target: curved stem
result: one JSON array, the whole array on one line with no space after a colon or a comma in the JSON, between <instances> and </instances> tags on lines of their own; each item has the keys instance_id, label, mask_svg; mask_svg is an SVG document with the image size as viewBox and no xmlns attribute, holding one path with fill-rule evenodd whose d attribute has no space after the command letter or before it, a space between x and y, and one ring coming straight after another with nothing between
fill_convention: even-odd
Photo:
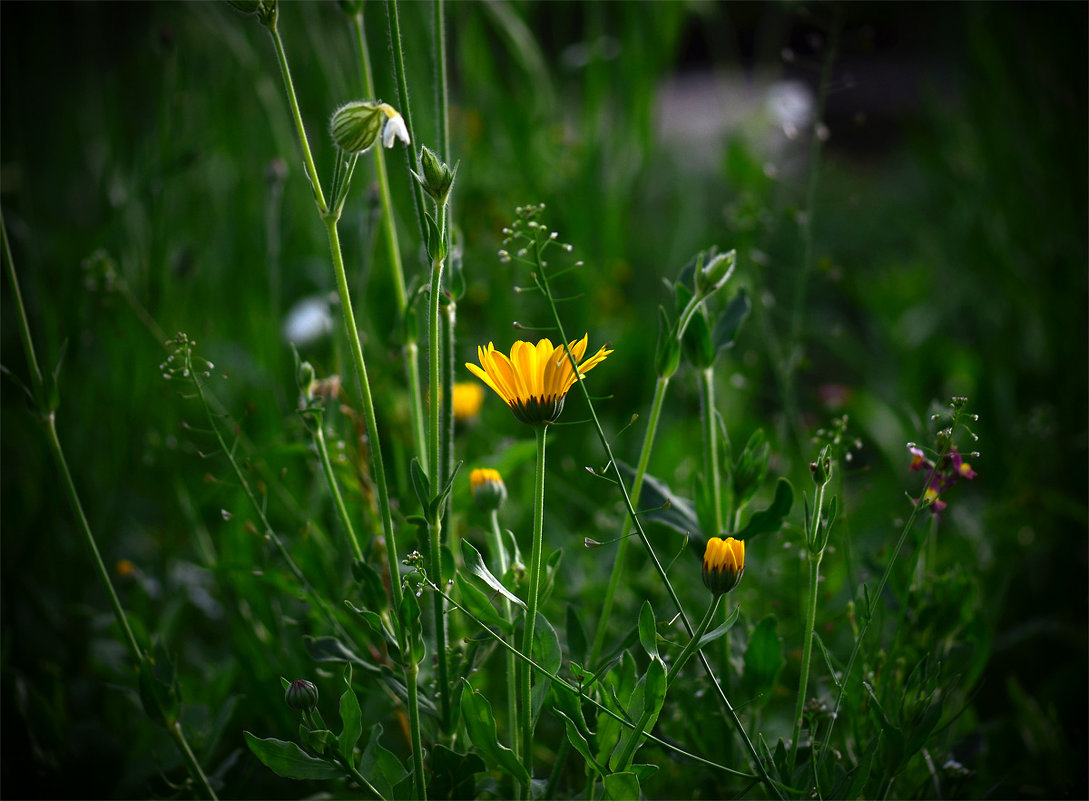
<instances>
[{"instance_id":1,"label":"curved stem","mask_svg":"<svg viewBox=\"0 0 1089 801\"><path fill-rule=\"evenodd\" d=\"M534 516L526 615L525 619L522 652L527 659L532 659L532 648L538 604L539 586L543 552L543 514L547 426L539 425L535 427L537 453L534 492ZM531 684L531 673L524 665L520 672L520 707L522 734L522 760L529 778L529 783L524 788L524 799L532 799L531 789L533 770L533 730Z\"/></svg>"},{"instance_id":2,"label":"curved stem","mask_svg":"<svg viewBox=\"0 0 1089 801\"><path fill-rule=\"evenodd\" d=\"M633 518L626 517L623 528L593 643L588 665L592 671L601 652L607 632L608 624L619 583L627 560ZM647 426L631 491L631 501L633 505L638 503L656 432L670 378L659 375L657 380Z\"/></svg>"}]
</instances>

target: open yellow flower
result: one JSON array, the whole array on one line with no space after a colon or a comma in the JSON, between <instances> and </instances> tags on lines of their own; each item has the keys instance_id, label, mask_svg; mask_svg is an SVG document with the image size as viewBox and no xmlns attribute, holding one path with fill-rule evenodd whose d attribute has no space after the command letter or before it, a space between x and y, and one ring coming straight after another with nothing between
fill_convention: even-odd
<instances>
[{"instance_id":1,"label":"open yellow flower","mask_svg":"<svg viewBox=\"0 0 1089 801\"><path fill-rule=\"evenodd\" d=\"M476 416L480 411L484 398L484 390L478 383L468 382L454 382L452 394L452 403L454 418L458 421L468 420Z\"/></svg>"},{"instance_id":2,"label":"open yellow flower","mask_svg":"<svg viewBox=\"0 0 1089 801\"><path fill-rule=\"evenodd\" d=\"M588 339L588 333L580 340L572 341L569 346L579 370L576 376L563 345L554 346L548 338L542 339L536 344L520 340L513 344L509 357L495 349L490 341L486 349L478 346L479 366L466 362L466 367L491 388L505 401L519 420L530 424L553 423L562 411L565 397L570 388L591 369L613 352L604 345L596 354L584 360Z\"/></svg>"},{"instance_id":3,"label":"open yellow flower","mask_svg":"<svg viewBox=\"0 0 1089 801\"><path fill-rule=\"evenodd\" d=\"M703 560L702 577L705 584L712 593L717 596L729 592L739 584L745 568L745 542L729 536L725 539L713 537L708 540Z\"/></svg>"}]
</instances>

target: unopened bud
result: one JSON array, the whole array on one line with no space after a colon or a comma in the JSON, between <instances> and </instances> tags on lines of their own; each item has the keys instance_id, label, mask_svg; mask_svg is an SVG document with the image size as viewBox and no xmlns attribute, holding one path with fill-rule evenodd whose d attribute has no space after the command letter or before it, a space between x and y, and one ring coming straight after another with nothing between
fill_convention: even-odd
<instances>
[{"instance_id":1,"label":"unopened bud","mask_svg":"<svg viewBox=\"0 0 1089 801\"><path fill-rule=\"evenodd\" d=\"M483 511L499 510L505 502L507 495L505 485L499 472L495 469L479 468L472 471L470 477L473 500L477 507Z\"/></svg>"},{"instance_id":2,"label":"unopened bud","mask_svg":"<svg viewBox=\"0 0 1089 801\"><path fill-rule=\"evenodd\" d=\"M302 679L293 680L285 693L285 702L293 711L306 712L314 709L318 702L319 695L317 687L312 682Z\"/></svg>"},{"instance_id":3,"label":"unopened bud","mask_svg":"<svg viewBox=\"0 0 1089 801\"><path fill-rule=\"evenodd\" d=\"M709 263L697 269L695 273L695 287L697 295L704 297L711 295L725 284L731 275L736 263L736 250L732 250L726 253L714 256Z\"/></svg>"},{"instance_id":4,"label":"unopened bud","mask_svg":"<svg viewBox=\"0 0 1089 801\"><path fill-rule=\"evenodd\" d=\"M385 147L391 148L396 138L407 144L410 139L402 116L390 104L368 101L353 101L338 108L332 116L330 126L331 135L338 146L347 153L360 153L372 148L381 135Z\"/></svg>"},{"instance_id":5,"label":"unopened bud","mask_svg":"<svg viewBox=\"0 0 1089 801\"><path fill-rule=\"evenodd\" d=\"M419 158L420 174L414 174L416 179L424 190L441 206L446 202L452 187L456 172L456 167L452 172L446 163L441 162L435 153L427 147L422 146Z\"/></svg>"}]
</instances>

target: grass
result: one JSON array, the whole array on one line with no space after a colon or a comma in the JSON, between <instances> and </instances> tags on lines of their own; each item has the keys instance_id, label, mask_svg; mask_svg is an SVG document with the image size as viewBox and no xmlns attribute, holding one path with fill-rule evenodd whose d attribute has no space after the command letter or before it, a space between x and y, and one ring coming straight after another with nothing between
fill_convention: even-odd
<instances>
[{"instance_id":1,"label":"grass","mask_svg":"<svg viewBox=\"0 0 1089 801\"><path fill-rule=\"evenodd\" d=\"M459 166L450 208L459 246L455 378L489 339L503 350L553 320L526 267L496 257L517 205L545 202L544 220L586 265L551 284L565 330L615 350L585 384L617 460L636 464L655 386L656 306L676 315L670 290L687 260L712 244L739 253L735 275L707 307L714 316L744 287L754 308L715 365L716 405L736 457L756 429L766 432L771 463L740 523L771 503L777 477L793 483L795 504L781 525L747 542L745 578L723 606L740 611L731 632L702 649L777 787L737 777L651 742L634 753L637 768L597 780L559 713L576 714L555 689L535 728L534 774L555 797L707 798L803 794L818 775L824 797L1084 797L1086 655L1086 217L1084 7L844 5L819 180L808 204L808 138L788 142L759 110L699 151L683 138L662 137L655 116L662 79L695 72L750 75L749 94L772 72L816 85L833 15L822 5L448 4L451 157ZM226 4L6 6L0 82L0 203L40 362L47 374L60 362L57 431L88 519L141 646L160 645L177 670L183 730L220 797L359 796L346 779L280 779L253 754L242 731L319 748L284 703L280 677L315 681L325 722L339 733L344 691L359 699L363 749L379 722L386 769L411 769L407 713L390 678L402 675L390 643L342 603L382 610L384 593L352 574L348 542L298 406L295 357L280 331L294 302L337 289L267 31ZM2 556L0 664L3 794L13 797L169 796L188 775L167 731L143 714L135 672L19 381L29 381L8 281L2 312ZM537 630L556 631L559 676L571 682L588 655L626 514L619 491L599 476L608 461L577 387L548 439L543 553L564 552L545 588ZM449 637L455 724L442 733L428 707L436 697L430 590L421 597L427 655L419 669L427 779L431 797L508 797L518 784L497 743L521 753L507 723L506 656L473 620L448 606ZM428 545L413 525L411 408L369 154L363 155L340 229L390 481L402 558ZM452 536L473 543L491 565L488 514L473 507L467 470L497 466L509 493L500 517L529 564L534 485L534 436L491 394L476 417L455 427L455 459L464 459L446 518ZM335 154L326 124L333 108L360 95L352 30L336 5L286 4L279 21L320 178L327 182ZM654 680L649 643L674 660L687 640L658 572L633 539L604 650L625 646L592 698L614 710ZM855 646L865 609L923 485L904 443L939 446L930 415L965 395L978 439L956 438L980 476L950 489L940 519L922 509L880 598L827 744L835 680ZM814 435L841 416L862 447L838 458L827 491L840 508L822 559L804 735L791 744L808 606L803 493L813 502ZM689 753L751 775L755 766L696 659L679 673L650 732ZM324 414L334 471L369 563L380 574L385 560L370 454L353 390ZM648 471L682 498L698 498L704 470L698 374L686 360L671 379ZM209 362L213 416L271 525L313 587L309 596L268 539L187 381L163 378L166 340L184 330ZM438 139L430 4L399 5L416 148ZM710 600L697 576L705 531L685 536L663 524L644 488L639 519L694 625ZM423 287L429 275L401 149L385 152L406 277ZM364 8L378 98L399 105L383 3ZM354 375L341 327L299 351L321 377ZM623 726L585 701L589 754L604 763ZM805 213L813 219L813 260L796 341L791 336ZM881 70L900 59L934 78L889 111L899 85ZM358 658L351 683L319 647L340 626ZM660 639L637 636L647 601ZM426 296L419 303L421 362L427 364ZM487 735L481 697L494 709L499 743ZM797 750L795 775L776 749Z\"/></svg>"}]
</instances>

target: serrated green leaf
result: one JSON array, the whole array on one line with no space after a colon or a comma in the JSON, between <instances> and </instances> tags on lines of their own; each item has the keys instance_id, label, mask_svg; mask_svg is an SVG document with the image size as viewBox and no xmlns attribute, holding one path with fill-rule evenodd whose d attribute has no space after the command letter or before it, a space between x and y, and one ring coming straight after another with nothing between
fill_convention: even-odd
<instances>
[{"instance_id":1,"label":"serrated green leaf","mask_svg":"<svg viewBox=\"0 0 1089 801\"><path fill-rule=\"evenodd\" d=\"M306 754L296 743L270 738L262 739L245 730L244 737L248 746L258 759L280 777L301 780L320 780L334 778L342 774L339 769L325 761Z\"/></svg>"},{"instance_id":2,"label":"serrated green leaf","mask_svg":"<svg viewBox=\"0 0 1089 801\"><path fill-rule=\"evenodd\" d=\"M486 566L479 552L467 540L462 540L462 558L468 571L482 580L490 587L520 607L525 608L524 602L505 588L502 584L490 571Z\"/></svg>"},{"instance_id":3,"label":"serrated green leaf","mask_svg":"<svg viewBox=\"0 0 1089 801\"><path fill-rule=\"evenodd\" d=\"M342 731L338 738L337 743L339 752L350 762L354 761L354 749L362 733L361 710L359 702L352 685L352 667L350 663L345 666L344 677L346 688L340 699L339 708L342 724Z\"/></svg>"},{"instance_id":4,"label":"serrated green leaf","mask_svg":"<svg viewBox=\"0 0 1089 801\"><path fill-rule=\"evenodd\" d=\"M464 685L461 700L462 717L473 745L486 757L486 761L498 767L522 785L529 784L529 775L512 750L501 744L498 740L496 725L489 702L479 691L473 690L463 678Z\"/></svg>"},{"instance_id":5,"label":"serrated green leaf","mask_svg":"<svg viewBox=\"0 0 1089 801\"><path fill-rule=\"evenodd\" d=\"M792 486L786 478L780 477L777 482L775 494L772 504L766 509L754 513L744 528L733 536L738 540L749 540L758 535L777 532L781 528L783 519L789 514L793 504L794 494Z\"/></svg>"}]
</instances>

